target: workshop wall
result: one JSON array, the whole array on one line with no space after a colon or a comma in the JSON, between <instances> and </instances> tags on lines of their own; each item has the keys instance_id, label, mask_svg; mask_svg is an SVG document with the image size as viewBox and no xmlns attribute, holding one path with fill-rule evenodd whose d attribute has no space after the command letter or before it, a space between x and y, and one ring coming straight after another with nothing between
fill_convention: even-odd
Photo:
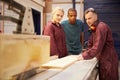
<instances>
[{"instance_id":1,"label":"workshop wall","mask_svg":"<svg viewBox=\"0 0 120 80\"><path fill-rule=\"evenodd\" d=\"M29 7L39 12L40 12L40 17L39 15L40 21L40 23L39 21L41 29L43 25L43 7L45 7L45 2L42 0L13 0L20 4L26 8ZM0 29L1 29L3 33L9 34L13 34L13 31L16 31L16 27L19 26L17 24L10 21L4 21L6 20L2 21L0 19ZM9 9L8 4L4 3L0 1L0 9L1 15L14 17L14 18L18 19L19 17L20 16L13 11Z\"/></svg>"}]
</instances>

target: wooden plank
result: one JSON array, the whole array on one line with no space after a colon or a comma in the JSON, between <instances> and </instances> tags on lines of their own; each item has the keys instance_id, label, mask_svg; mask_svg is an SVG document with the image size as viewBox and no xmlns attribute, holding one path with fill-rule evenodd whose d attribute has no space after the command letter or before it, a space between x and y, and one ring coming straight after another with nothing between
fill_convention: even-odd
<instances>
[{"instance_id":1,"label":"wooden plank","mask_svg":"<svg viewBox=\"0 0 120 80\"><path fill-rule=\"evenodd\" d=\"M59 68L57 69L63 69L69 66L75 62L77 61L77 59L76 55L72 55L62 58L57 59L49 61L48 63L42 65L41 67L46 68L57 68L55 69Z\"/></svg>"},{"instance_id":2,"label":"wooden plank","mask_svg":"<svg viewBox=\"0 0 120 80\"><path fill-rule=\"evenodd\" d=\"M44 63L48 62L50 58L50 38L47 36L28 35L7 35L1 34L0 37L0 80L3 80L10 79L12 76L22 72L26 71L35 67L41 66Z\"/></svg>"},{"instance_id":3,"label":"wooden plank","mask_svg":"<svg viewBox=\"0 0 120 80\"><path fill-rule=\"evenodd\" d=\"M88 60L83 60L79 61L72 65L67 68L58 74L54 76L47 80L87 80L91 74L91 73L96 65L97 64L97 60L95 57L94 59Z\"/></svg>"}]
</instances>

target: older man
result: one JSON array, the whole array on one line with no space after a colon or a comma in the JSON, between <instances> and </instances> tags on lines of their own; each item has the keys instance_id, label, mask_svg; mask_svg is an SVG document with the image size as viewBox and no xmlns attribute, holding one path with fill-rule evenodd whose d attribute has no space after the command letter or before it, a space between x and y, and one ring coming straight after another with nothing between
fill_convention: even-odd
<instances>
[{"instance_id":1,"label":"older man","mask_svg":"<svg viewBox=\"0 0 120 80\"><path fill-rule=\"evenodd\" d=\"M88 48L80 55L78 57L79 60L84 59L90 59L94 57L96 57L98 59L99 63L99 80L118 80L118 57L116 52L114 46L112 35L112 33L109 26L106 23L99 21L97 12L92 8L90 8L85 11L85 17L86 23L87 23L89 27L89 31L91 32L91 36L89 40L88 41Z\"/></svg>"}]
</instances>

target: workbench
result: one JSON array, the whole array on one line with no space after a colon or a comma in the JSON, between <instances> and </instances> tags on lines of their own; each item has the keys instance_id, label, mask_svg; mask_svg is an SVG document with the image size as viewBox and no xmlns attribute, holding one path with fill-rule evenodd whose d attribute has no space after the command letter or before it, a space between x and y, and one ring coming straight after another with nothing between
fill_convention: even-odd
<instances>
[{"instance_id":1,"label":"workbench","mask_svg":"<svg viewBox=\"0 0 120 80\"><path fill-rule=\"evenodd\" d=\"M50 68L47 70L37 74L37 75L34 76L27 80L95 80L93 79L89 79L93 74L93 72L96 67L98 62L96 58L92 58L94 59L86 60L77 61L73 62L71 60L72 64L68 64L70 65L64 68ZM95 78L94 75L93 78ZM63 63L64 65L64 62Z\"/></svg>"}]
</instances>

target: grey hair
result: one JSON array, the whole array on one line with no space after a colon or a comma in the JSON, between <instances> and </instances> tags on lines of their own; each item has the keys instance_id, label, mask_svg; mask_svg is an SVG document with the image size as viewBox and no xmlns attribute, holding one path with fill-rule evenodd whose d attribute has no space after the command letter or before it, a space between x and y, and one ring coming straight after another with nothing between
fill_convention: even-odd
<instances>
[{"instance_id":1,"label":"grey hair","mask_svg":"<svg viewBox=\"0 0 120 80\"><path fill-rule=\"evenodd\" d=\"M85 10L85 14L86 14L90 12L97 14L96 10L93 8L89 8Z\"/></svg>"}]
</instances>

